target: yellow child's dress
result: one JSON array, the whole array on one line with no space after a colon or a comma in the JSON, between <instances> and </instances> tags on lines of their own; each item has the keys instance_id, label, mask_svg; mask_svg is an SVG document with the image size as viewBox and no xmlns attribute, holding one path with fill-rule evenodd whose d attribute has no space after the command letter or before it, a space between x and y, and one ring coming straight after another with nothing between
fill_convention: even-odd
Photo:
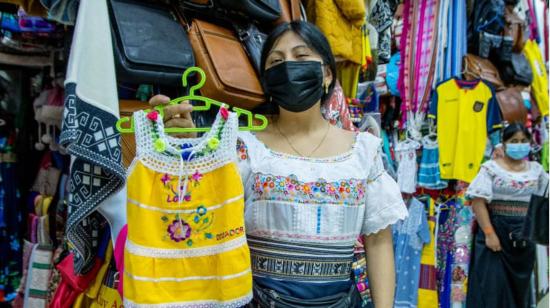
<instances>
[{"instance_id":1,"label":"yellow child's dress","mask_svg":"<svg viewBox=\"0 0 550 308\"><path fill-rule=\"evenodd\" d=\"M238 307L248 304L252 297L252 280L249 250L245 237L243 186L236 164L236 145L238 125L236 114L221 108L211 131L200 138L178 139L165 135L162 118L156 111L148 113L141 111L134 113L137 150L137 155L128 172L128 197L127 201L128 235L124 255L124 306L129 307Z\"/></svg>"}]
</instances>

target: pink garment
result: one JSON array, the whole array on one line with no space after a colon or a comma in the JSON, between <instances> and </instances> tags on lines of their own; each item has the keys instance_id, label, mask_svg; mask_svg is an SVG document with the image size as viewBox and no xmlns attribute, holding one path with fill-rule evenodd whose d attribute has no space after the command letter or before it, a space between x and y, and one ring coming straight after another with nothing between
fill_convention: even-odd
<instances>
[{"instance_id":1,"label":"pink garment","mask_svg":"<svg viewBox=\"0 0 550 308\"><path fill-rule=\"evenodd\" d=\"M127 237L128 231L128 227L126 224L121 230L118 235L116 241L114 249L114 255L116 267L119 273L119 280L117 289L123 299L123 287L124 265L124 255L125 245Z\"/></svg>"},{"instance_id":2,"label":"pink garment","mask_svg":"<svg viewBox=\"0 0 550 308\"><path fill-rule=\"evenodd\" d=\"M324 117L332 124L347 130L353 131L357 131L357 129L351 120L348 104L342 88L337 81L335 86L334 91L329 101L323 106L322 111Z\"/></svg>"}]
</instances>

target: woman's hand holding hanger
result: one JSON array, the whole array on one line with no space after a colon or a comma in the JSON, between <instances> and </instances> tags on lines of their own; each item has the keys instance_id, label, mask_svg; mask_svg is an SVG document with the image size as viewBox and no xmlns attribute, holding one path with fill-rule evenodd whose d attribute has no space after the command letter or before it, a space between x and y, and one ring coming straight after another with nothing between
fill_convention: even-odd
<instances>
[{"instance_id":1,"label":"woman's hand holding hanger","mask_svg":"<svg viewBox=\"0 0 550 308\"><path fill-rule=\"evenodd\" d=\"M166 128L178 127L179 128L194 128L195 125L191 116L191 113L193 109L192 105L188 101L184 101L176 105L166 106L164 109L164 117L163 121ZM149 100L149 104L153 107L161 105L166 105L170 102L170 98L164 95L159 94L154 96ZM184 134L180 134L174 136L176 137L181 138L191 138L196 137L196 133L188 133Z\"/></svg>"}]
</instances>

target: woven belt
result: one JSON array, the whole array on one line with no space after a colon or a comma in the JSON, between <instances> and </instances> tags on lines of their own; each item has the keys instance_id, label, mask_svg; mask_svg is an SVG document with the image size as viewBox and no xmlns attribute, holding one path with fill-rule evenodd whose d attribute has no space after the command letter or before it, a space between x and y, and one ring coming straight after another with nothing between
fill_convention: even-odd
<instances>
[{"instance_id":1,"label":"woven belt","mask_svg":"<svg viewBox=\"0 0 550 308\"><path fill-rule=\"evenodd\" d=\"M493 215L504 216L523 217L527 214L529 206L529 202L513 201L495 200L489 204L488 207L489 212Z\"/></svg>"}]
</instances>

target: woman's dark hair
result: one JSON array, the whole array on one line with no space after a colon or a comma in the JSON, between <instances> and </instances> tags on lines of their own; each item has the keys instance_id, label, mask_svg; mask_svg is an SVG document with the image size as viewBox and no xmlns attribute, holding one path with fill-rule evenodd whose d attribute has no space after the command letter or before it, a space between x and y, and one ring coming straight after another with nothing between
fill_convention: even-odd
<instances>
[{"instance_id":1,"label":"woman's dark hair","mask_svg":"<svg viewBox=\"0 0 550 308\"><path fill-rule=\"evenodd\" d=\"M263 81L263 75L265 70L266 62L269 53L278 39L285 33L288 31L292 31L302 38L307 45L321 56L323 63L329 67L332 73L333 79L328 88L328 93L324 94L321 100L322 104L330 98L334 89L336 82L336 62L328 41L322 32L314 25L310 23L302 21L294 21L289 23L284 23L276 27L267 38L263 46L260 66L261 78Z\"/></svg>"},{"instance_id":2,"label":"woman's dark hair","mask_svg":"<svg viewBox=\"0 0 550 308\"><path fill-rule=\"evenodd\" d=\"M530 140L531 138L531 134L529 131L522 123L516 122L517 123L512 123L505 127L502 134L502 142L505 142L511 139L516 133L521 132Z\"/></svg>"}]
</instances>

